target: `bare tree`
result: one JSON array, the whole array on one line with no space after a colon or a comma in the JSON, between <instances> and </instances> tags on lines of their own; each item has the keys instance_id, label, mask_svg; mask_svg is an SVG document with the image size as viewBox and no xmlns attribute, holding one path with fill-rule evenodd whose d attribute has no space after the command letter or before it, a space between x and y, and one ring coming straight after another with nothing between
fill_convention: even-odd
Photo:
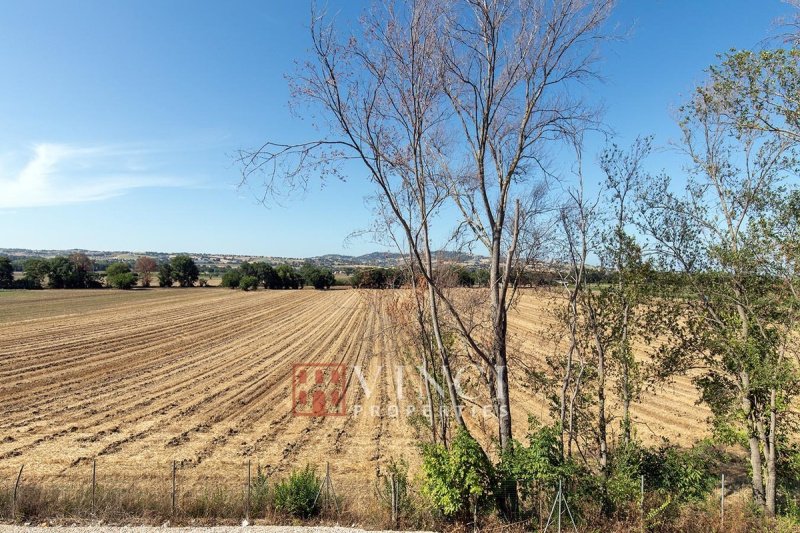
<instances>
[{"instance_id":1,"label":"bare tree","mask_svg":"<svg viewBox=\"0 0 800 533\"><path fill-rule=\"evenodd\" d=\"M158 263L153 258L146 256L141 256L137 258L134 267L134 272L138 273L143 287L149 287L152 280L152 274L158 270Z\"/></svg>"},{"instance_id":2,"label":"bare tree","mask_svg":"<svg viewBox=\"0 0 800 533\"><path fill-rule=\"evenodd\" d=\"M388 3L372 9L362 21L363 33L339 39L332 26L315 14L312 18L313 58L294 79L294 95L322 110L328 132L320 139L299 144L270 142L239 154L245 183L263 175L265 197L304 188L313 175L340 176L340 162L358 161L376 187L404 237L416 268L427 286L430 324L457 425L466 428L452 374L450 353L442 340L441 316L444 312L462 341L460 348L485 371L488 393L498 419L497 434L501 449L511 446L512 430L509 389L507 316L525 261L540 238L536 220L546 209L547 148L553 143L572 139L596 121L596 113L578 97L584 83L595 77L593 67L604 26L614 0L420 0ZM430 228L434 214L445 201L452 202L462 215L460 229L488 251L490 259L488 333L470 322L475 309L463 307L437 278L433 263Z\"/></svg>"},{"instance_id":3,"label":"bare tree","mask_svg":"<svg viewBox=\"0 0 800 533\"><path fill-rule=\"evenodd\" d=\"M672 349L663 352L660 362L667 372L679 372L695 366L704 370L695 381L714 416L715 427L730 431L740 431L745 437L751 465L751 484L754 501L772 516L776 510L776 464L782 435L787 431L787 412L778 406L788 405L798 389L798 370L781 346L794 335L796 302L788 284L775 268L787 259L779 237L767 230L779 219L780 196L785 193L785 179L799 172L793 139L777 131L747 126L747 122L729 120L739 113L731 108L730 82L713 74L709 84L699 87L692 100L682 108L683 150L691 165L685 196L671 191L668 178L653 179L643 191L642 227L665 266L680 271L690 296L685 297L683 334L672 339Z\"/></svg>"},{"instance_id":4,"label":"bare tree","mask_svg":"<svg viewBox=\"0 0 800 533\"><path fill-rule=\"evenodd\" d=\"M447 175L450 193L463 216L465 225L489 252L491 341L483 347L465 331L469 346L484 359L496 379L495 389L501 448L506 449L512 437L508 383L507 314L515 283L514 272L519 272L520 238L541 211L544 188L541 181L547 174L546 156L548 143L554 140L572 140L597 117L581 99L570 97L572 86L586 81L594 75L593 64L603 25L613 6L613 1L558 0L551 2L536 0L469 0L466 9L449 9L443 40L444 88L461 129L467 162L463 171Z\"/></svg>"},{"instance_id":5,"label":"bare tree","mask_svg":"<svg viewBox=\"0 0 800 533\"><path fill-rule=\"evenodd\" d=\"M446 123L447 117L440 88L438 37L444 5L434 2L420 2L408 5L376 7L362 19L363 34L340 39L321 13L312 13L311 32L314 58L304 65L292 83L295 97L322 109L329 129L323 139L297 144L266 143L256 150L241 150L238 158L243 167L243 182L252 181L258 174L264 177L265 198L304 188L312 174L319 173L323 176L340 176L340 163L355 160L360 162L368 177L378 189L382 208L390 213L404 238L419 272L427 282L432 336L440 359L455 421L465 427L439 320L440 293L434 281L430 234L430 218L447 195L434 178L447 147Z\"/></svg>"}]
</instances>

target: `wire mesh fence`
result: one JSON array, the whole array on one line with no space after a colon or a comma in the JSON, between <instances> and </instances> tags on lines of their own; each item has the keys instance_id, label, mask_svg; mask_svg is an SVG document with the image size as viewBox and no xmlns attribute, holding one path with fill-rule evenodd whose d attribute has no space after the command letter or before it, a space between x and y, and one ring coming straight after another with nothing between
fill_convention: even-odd
<instances>
[{"instance_id":1,"label":"wire mesh fence","mask_svg":"<svg viewBox=\"0 0 800 533\"><path fill-rule=\"evenodd\" d=\"M418 490L410 489L406 479L386 471L382 477L371 477L357 472L338 472L335 465L322 465L314 471L312 513L296 515L277 501L278 487L291 475L291 471L277 471L257 460L192 462L163 460L135 461L105 460L101 458L72 462L0 463L0 520L19 522L67 519L151 523L175 522L232 523L248 522L281 523L298 518L323 523L355 523L386 529L410 528L431 529L441 526L443 517L425 503ZM520 498L520 511L494 525L486 512L486 503L471 497L467 509L458 518L467 530L520 529L542 531L577 531L591 521L585 502L579 500L580 487L559 480L556 484L536 484L527 488L513 487ZM648 530L650 512L663 503L648 488L647 480L641 476L639 497L631 503L625 518L627 522ZM715 498L719 516L713 520L721 532L725 530L725 505L730 489L722 475Z\"/></svg>"},{"instance_id":2,"label":"wire mesh fence","mask_svg":"<svg viewBox=\"0 0 800 533\"><path fill-rule=\"evenodd\" d=\"M57 462L0 463L0 521L31 521L69 519L148 522L153 523L166 521L181 522L195 521L238 523L243 520L254 521L281 522L293 517L276 503L276 487L291 476L291 471L278 472L256 460L203 462L199 464L179 461L105 461L101 458L73 464ZM408 516L400 517L398 505L384 500L375 480L362 475L337 473L329 464L315 469L315 492L311 506L314 512L300 518L334 522L367 522L379 527L398 527Z\"/></svg>"}]
</instances>

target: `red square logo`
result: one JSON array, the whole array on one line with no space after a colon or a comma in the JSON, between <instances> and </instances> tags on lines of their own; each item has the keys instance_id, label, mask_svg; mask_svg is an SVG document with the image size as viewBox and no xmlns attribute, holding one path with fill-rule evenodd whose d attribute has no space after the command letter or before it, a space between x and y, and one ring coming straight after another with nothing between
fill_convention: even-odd
<instances>
[{"instance_id":1,"label":"red square logo","mask_svg":"<svg viewBox=\"0 0 800 533\"><path fill-rule=\"evenodd\" d=\"M342 416L346 415L345 400L346 366L342 364L336 363L319 363L317 364L294 364L292 375L292 415L297 416Z\"/></svg>"}]
</instances>

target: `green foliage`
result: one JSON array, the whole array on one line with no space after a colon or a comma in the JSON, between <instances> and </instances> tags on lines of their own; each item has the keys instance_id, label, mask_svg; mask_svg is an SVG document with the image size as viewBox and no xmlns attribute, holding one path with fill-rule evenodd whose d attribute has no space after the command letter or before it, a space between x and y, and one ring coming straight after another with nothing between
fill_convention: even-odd
<instances>
[{"instance_id":1,"label":"green foliage","mask_svg":"<svg viewBox=\"0 0 800 533\"><path fill-rule=\"evenodd\" d=\"M159 282L159 287L171 287L174 282L173 274L171 265L167 262L164 262L158 265L158 272L157 274Z\"/></svg>"},{"instance_id":2,"label":"green foliage","mask_svg":"<svg viewBox=\"0 0 800 533\"><path fill-rule=\"evenodd\" d=\"M318 498L322 484L322 480L317 475L313 467L308 465L302 470L292 472L289 477L276 485L274 491L274 499L275 509L298 518L308 518L317 514L320 509L320 502Z\"/></svg>"},{"instance_id":3,"label":"green foliage","mask_svg":"<svg viewBox=\"0 0 800 533\"><path fill-rule=\"evenodd\" d=\"M127 290L134 286L137 280L137 274L132 272L130 267L127 263L120 262L109 265L106 271L106 280L108 285L115 288Z\"/></svg>"},{"instance_id":4,"label":"green foliage","mask_svg":"<svg viewBox=\"0 0 800 533\"><path fill-rule=\"evenodd\" d=\"M785 446L776 467L780 474L778 478L777 497L778 510L783 514L800 522L800 444L793 443Z\"/></svg>"},{"instance_id":5,"label":"green foliage","mask_svg":"<svg viewBox=\"0 0 800 533\"><path fill-rule=\"evenodd\" d=\"M474 281L475 285L482 287L487 287L489 283L490 278L490 274L488 270L484 269L477 269L474 274Z\"/></svg>"},{"instance_id":6,"label":"green foliage","mask_svg":"<svg viewBox=\"0 0 800 533\"><path fill-rule=\"evenodd\" d=\"M669 495L671 501L682 503L700 501L706 498L716 485L718 470L721 464L730 463L730 459L719 452L708 442L704 441L687 450L666 444L658 448L645 448L635 441L615 449L612 455L611 470L607 486L608 493L612 503L618 505L636 500L639 496L640 486L640 476L644 475L646 490L659 492L663 495Z\"/></svg>"},{"instance_id":7,"label":"green foliage","mask_svg":"<svg viewBox=\"0 0 800 533\"><path fill-rule=\"evenodd\" d=\"M260 281L254 276L248 275L244 275L240 277L238 287L245 291L256 290Z\"/></svg>"},{"instance_id":8,"label":"green foliage","mask_svg":"<svg viewBox=\"0 0 800 533\"><path fill-rule=\"evenodd\" d=\"M302 288L304 282L303 278L299 275L293 267L287 264L282 264L275 268L276 282L277 288L284 289L297 289Z\"/></svg>"},{"instance_id":9,"label":"green foliage","mask_svg":"<svg viewBox=\"0 0 800 533\"><path fill-rule=\"evenodd\" d=\"M67 257L59 256L49 260L48 283L48 288L60 289L67 288L75 283L76 274L74 266Z\"/></svg>"},{"instance_id":10,"label":"green foliage","mask_svg":"<svg viewBox=\"0 0 800 533\"><path fill-rule=\"evenodd\" d=\"M424 478L421 492L447 517L465 516L470 510L470 498L477 498L479 504L485 504L492 492L495 482L495 470L480 446L465 430L459 429L448 450L442 445L427 444L423 446L423 463L422 467Z\"/></svg>"},{"instance_id":11,"label":"green foliage","mask_svg":"<svg viewBox=\"0 0 800 533\"><path fill-rule=\"evenodd\" d=\"M320 290L324 290L328 289L335 284L335 278L332 272L328 269L320 268L306 262L300 270L300 274L306 282L311 285L316 289Z\"/></svg>"},{"instance_id":12,"label":"green foliage","mask_svg":"<svg viewBox=\"0 0 800 533\"><path fill-rule=\"evenodd\" d=\"M12 287L14 279L13 272L13 266L9 258L4 256L0 256L0 289L9 289Z\"/></svg>"},{"instance_id":13,"label":"green foliage","mask_svg":"<svg viewBox=\"0 0 800 533\"><path fill-rule=\"evenodd\" d=\"M230 288L234 289L239 287L240 281L242 277L242 272L238 269L231 269L224 273L222 277L221 284L224 287Z\"/></svg>"},{"instance_id":14,"label":"green foliage","mask_svg":"<svg viewBox=\"0 0 800 533\"><path fill-rule=\"evenodd\" d=\"M42 288L43 284L49 273L49 261L42 259L35 258L25 261L24 266L24 278L31 288Z\"/></svg>"},{"instance_id":15,"label":"green foliage","mask_svg":"<svg viewBox=\"0 0 800 533\"><path fill-rule=\"evenodd\" d=\"M281 281L272 266L263 262L257 262L252 265L255 267L256 277L265 289L277 289L282 288Z\"/></svg>"},{"instance_id":16,"label":"green foliage","mask_svg":"<svg viewBox=\"0 0 800 533\"><path fill-rule=\"evenodd\" d=\"M26 280L30 286L40 288L46 277L48 288L60 289L92 288L100 286L96 275L93 271L93 263L85 254L78 253L68 256L58 256L49 260L39 259L31 259L25 263Z\"/></svg>"},{"instance_id":17,"label":"green foliage","mask_svg":"<svg viewBox=\"0 0 800 533\"><path fill-rule=\"evenodd\" d=\"M192 287L199 277L199 269L191 257L187 255L177 255L171 259L170 264L173 279L182 287Z\"/></svg>"},{"instance_id":18,"label":"green foliage","mask_svg":"<svg viewBox=\"0 0 800 533\"><path fill-rule=\"evenodd\" d=\"M528 447L516 442L501 456L501 461L497 468L499 475L507 479L512 479L517 481L523 496L531 495L535 490L535 485L542 485L550 487L557 485L559 479L565 480L570 479L578 475L580 469L573 463L563 457L561 451L560 431L557 425L547 426L541 425L534 417L529 418Z\"/></svg>"}]
</instances>

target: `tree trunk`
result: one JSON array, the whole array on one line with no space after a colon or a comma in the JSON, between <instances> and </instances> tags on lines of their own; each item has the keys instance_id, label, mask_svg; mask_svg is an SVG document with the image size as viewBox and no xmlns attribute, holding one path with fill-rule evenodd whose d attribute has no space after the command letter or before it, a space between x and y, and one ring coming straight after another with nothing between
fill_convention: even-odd
<instances>
[{"instance_id":1,"label":"tree trunk","mask_svg":"<svg viewBox=\"0 0 800 533\"><path fill-rule=\"evenodd\" d=\"M598 402L598 433L599 463L603 476L607 478L608 470L608 454L607 431L607 423L605 401L606 359L605 347L601 339L595 309L590 299L592 294L586 294L587 303L590 325L593 334L597 356L598 388L597 392Z\"/></svg>"},{"instance_id":2,"label":"tree trunk","mask_svg":"<svg viewBox=\"0 0 800 533\"><path fill-rule=\"evenodd\" d=\"M770 395L769 432L767 436L767 469L766 492L766 508L767 516L774 517L776 510L776 432L777 417L776 408L776 389L771 389Z\"/></svg>"},{"instance_id":3,"label":"tree trunk","mask_svg":"<svg viewBox=\"0 0 800 533\"><path fill-rule=\"evenodd\" d=\"M759 437L752 407L751 400L745 395L742 399L742 407L747 417L749 424L749 435L748 437L752 475L751 482L754 503L763 509L765 506L764 487L762 471L762 461ZM745 372L741 372L741 377L742 381L747 384L749 390L749 377Z\"/></svg>"},{"instance_id":4,"label":"tree trunk","mask_svg":"<svg viewBox=\"0 0 800 533\"><path fill-rule=\"evenodd\" d=\"M454 418L461 428L466 429L462 414L458 396L453 379L448 354L443 341L440 326L438 310L437 297L433 284L429 282L428 287L429 304L430 308L433 333L437 348L441 357L443 374L447 386ZM424 259L425 263L422 267L426 269L426 272L432 280L434 275L430 248L429 235L427 224L423 228ZM420 209L425 209L424 204Z\"/></svg>"},{"instance_id":5,"label":"tree trunk","mask_svg":"<svg viewBox=\"0 0 800 533\"><path fill-rule=\"evenodd\" d=\"M632 393L631 389L630 366L631 362L628 335L629 305L626 303L623 310L623 317L622 330L620 342L620 349L622 368L622 380L623 420L622 424L623 434L623 441L626 445L630 443L631 439L631 426L630 409Z\"/></svg>"},{"instance_id":6,"label":"tree trunk","mask_svg":"<svg viewBox=\"0 0 800 533\"><path fill-rule=\"evenodd\" d=\"M417 324L420 330L420 337L421 349L420 351L422 368L425 374L423 381L429 414L430 427L432 434L432 442L435 444L438 440L433 398L429 380L430 372L429 360L433 354L433 346L425 324L424 305L419 296L418 290L416 273L413 262L411 262L411 283L414 296L417 315ZM410 250L410 257L413 257L413 250Z\"/></svg>"}]
</instances>

